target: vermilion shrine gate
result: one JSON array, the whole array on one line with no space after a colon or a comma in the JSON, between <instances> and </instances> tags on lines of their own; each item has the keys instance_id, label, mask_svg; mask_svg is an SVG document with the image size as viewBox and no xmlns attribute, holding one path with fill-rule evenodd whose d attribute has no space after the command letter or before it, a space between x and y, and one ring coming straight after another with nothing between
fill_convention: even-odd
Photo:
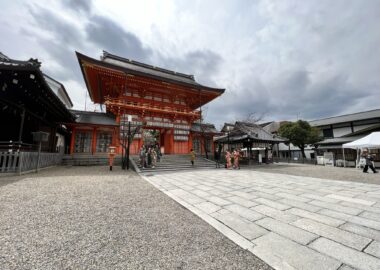
<instances>
[{"instance_id":1,"label":"vermilion shrine gate","mask_svg":"<svg viewBox=\"0 0 380 270\"><path fill-rule=\"evenodd\" d=\"M135 136L130 149L131 154L136 154L144 142L144 130L156 130L159 135L158 143L165 154L181 154L188 153L192 147L192 140L195 135L191 131L192 124L201 118L201 107L224 93L224 89L214 88L202 85L196 82L193 75L188 75L144 64L104 52L100 61L76 52L91 100L97 104L105 104L106 112L115 115L115 125L92 125L83 129L82 125L73 125L70 153L79 153L83 143L92 147L92 153L96 152L99 142L95 140L102 140L102 145L115 145L118 153L121 153L119 126L127 119L127 115L132 115L132 125L142 125L142 129ZM102 135L98 135L98 130Z\"/></svg>"}]
</instances>

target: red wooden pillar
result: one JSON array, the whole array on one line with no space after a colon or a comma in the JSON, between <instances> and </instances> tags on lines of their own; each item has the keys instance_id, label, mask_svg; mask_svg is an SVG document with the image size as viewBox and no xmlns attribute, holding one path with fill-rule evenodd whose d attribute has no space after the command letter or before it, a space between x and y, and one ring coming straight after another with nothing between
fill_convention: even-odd
<instances>
[{"instance_id":1,"label":"red wooden pillar","mask_svg":"<svg viewBox=\"0 0 380 270\"><path fill-rule=\"evenodd\" d=\"M92 154L93 156L96 152L97 136L97 128L95 127L93 128L92 141Z\"/></svg>"},{"instance_id":2,"label":"red wooden pillar","mask_svg":"<svg viewBox=\"0 0 380 270\"><path fill-rule=\"evenodd\" d=\"M193 136L191 132L189 133L188 142L188 147L187 152L189 153L190 151L193 147L193 140L192 142Z\"/></svg>"},{"instance_id":3,"label":"red wooden pillar","mask_svg":"<svg viewBox=\"0 0 380 270\"><path fill-rule=\"evenodd\" d=\"M70 145L70 154L71 156L74 152L75 142L76 131L76 127L74 126L73 125L72 130Z\"/></svg>"},{"instance_id":4,"label":"red wooden pillar","mask_svg":"<svg viewBox=\"0 0 380 270\"><path fill-rule=\"evenodd\" d=\"M175 143L174 138L174 129L173 127L170 131L170 138L169 136L170 140L171 149L170 153L172 154L175 154L174 143Z\"/></svg>"}]
</instances>

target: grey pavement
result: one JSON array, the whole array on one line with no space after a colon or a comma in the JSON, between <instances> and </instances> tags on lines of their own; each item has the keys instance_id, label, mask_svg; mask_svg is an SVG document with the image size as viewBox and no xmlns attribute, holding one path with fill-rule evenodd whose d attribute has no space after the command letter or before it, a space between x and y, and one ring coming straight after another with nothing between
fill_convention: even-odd
<instances>
[{"instance_id":1,"label":"grey pavement","mask_svg":"<svg viewBox=\"0 0 380 270\"><path fill-rule=\"evenodd\" d=\"M248 251L240 247L195 215L155 188L133 172L127 173L116 169L110 173L107 167L59 167L35 174L0 179L0 223L0 270L17 269L272 269L268 265ZM185 188L178 195L185 196L200 208L216 211L222 208L213 203L208 204L199 196L203 193L185 193ZM216 197L214 203L224 202ZM373 248L368 248L369 252L373 253Z\"/></svg>"},{"instance_id":2,"label":"grey pavement","mask_svg":"<svg viewBox=\"0 0 380 270\"><path fill-rule=\"evenodd\" d=\"M361 173L347 178L355 181L340 181L288 174L263 172L259 170L234 170L216 169L210 170L181 172L152 175L144 178L166 194L205 220L232 240L277 269L356 269L371 270L380 269L380 185L364 183L357 180ZM380 180L379 175L373 175L373 182Z\"/></svg>"}]
</instances>

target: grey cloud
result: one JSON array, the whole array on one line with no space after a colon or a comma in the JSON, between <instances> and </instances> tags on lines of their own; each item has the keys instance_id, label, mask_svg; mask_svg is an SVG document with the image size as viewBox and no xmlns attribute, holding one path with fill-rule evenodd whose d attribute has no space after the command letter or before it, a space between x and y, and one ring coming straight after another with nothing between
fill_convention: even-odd
<instances>
[{"instance_id":1,"label":"grey cloud","mask_svg":"<svg viewBox=\"0 0 380 270\"><path fill-rule=\"evenodd\" d=\"M214 77L220 72L220 68L223 62L222 57L218 54L210 50L197 50L186 53L183 57L170 57L170 58L159 55L157 61L160 66L179 72L195 75L195 79L199 82L211 86L217 86L217 82L216 82Z\"/></svg>"},{"instance_id":2,"label":"grey cloud","mask_svg":"<svg viewBox=\"0 0 380 270\"><path fill-rule=\"evenodd\" d=\"M38 6L33 7L29 7L30 15L31 13L33 19L32 24L38 29L46 30L49 33L50 37L42 35L35 31L33 31L27 27L22 27L21 32L35 38L40 48L51 57L59 68L56 70L52 68L48 70L44 69L44 71L48 73L56 79L59 80L67 80L71 79L79 82L83 81L75 55L74 51L83 48L82 39L83 41L83 36L80 30L73 24L69 21L46 9Z\"/></svg>"},{"instance_id":3,"label":"grey cloud","mask_svg":"<svg viewBox=\"0 0 380 270\"><path fill-rule=\"evenodd\" d=\"M72 23L66 19L58 16L58 15L47 9L39 6L29 6L28 9L33 18L33 23L37 28L42 29L48 32L54 39L58 43L62 43L62 46L78 46L82 40L82 36L80 30ZM23 28L27 29L29 26L24 26Z\"/></svg>"},{"instance_id":4,"label":"grey cloud","mask_svg":"<svg viewBox=\"0 0 380 270\"><path fill-rule=\"evenodd\" d=\"M117 54L121 56L126 56L135 60L142 61L147 61L151 54L151 50L144 47L142 43L138 37L132 33L125 31L120 25L113 21L105 17L95 15L90 18L90 22L86 28L86 32L88 40L93 43L97 46L112 53Z\"/></svg>"},{"instance_id":5,"label":"grey cloud","mask_svg":"<svg viewBox=\"0 0 380 270\"><path fill-rule=\"evenodd\" d=\"M86 13L90 13L92 9L92 0L64 0L63 3L65 6L70 8L75 11L80 11Z\"/></svg>"}]
</instances>

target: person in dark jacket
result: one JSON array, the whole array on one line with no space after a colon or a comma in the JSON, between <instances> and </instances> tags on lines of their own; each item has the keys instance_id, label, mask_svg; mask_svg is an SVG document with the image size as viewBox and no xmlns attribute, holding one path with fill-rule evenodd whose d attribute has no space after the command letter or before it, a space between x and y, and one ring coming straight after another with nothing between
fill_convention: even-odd
<instances>
[{"instance_id":1,"label":"person in dark jacket","mask_svg":"<svg viewBox=\"0 0 380 270\"><path fill-rule=\"evenodd\" d=\"M368 166L373 172L374 173L378 173L374 167L373 164L373 160L374 160L373 156L368 153L368 150L363 150L363 152L362 157L365 158L365 165L363 171L363 173L368 173Z\"/></svg>"}]
</instances>

